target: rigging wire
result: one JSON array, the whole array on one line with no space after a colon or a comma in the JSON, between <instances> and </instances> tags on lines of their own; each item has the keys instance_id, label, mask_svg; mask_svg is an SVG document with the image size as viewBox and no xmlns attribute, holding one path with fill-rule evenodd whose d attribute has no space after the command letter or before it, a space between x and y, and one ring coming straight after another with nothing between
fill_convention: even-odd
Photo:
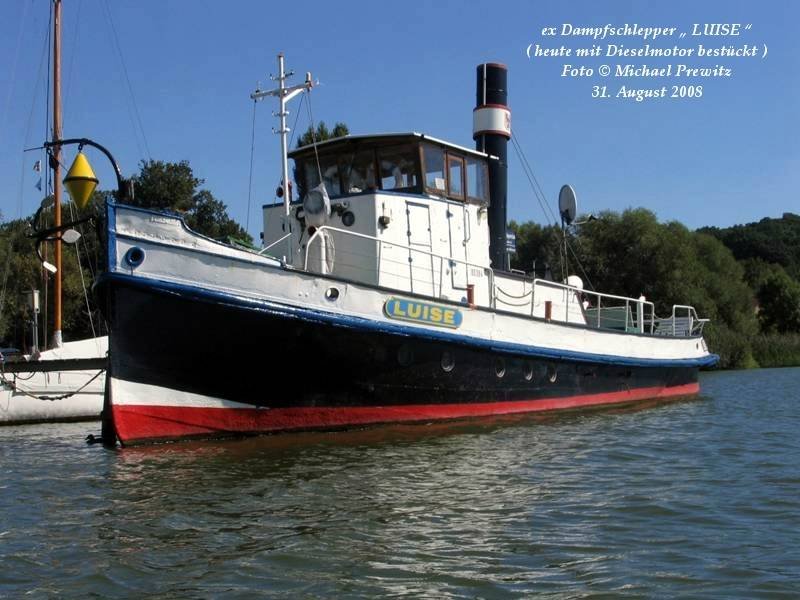
<instances>
[{"instance_id":1,"label":"rigging wire","mask_svg":"<svg viewBox=\"0 0 800 600\"><path fill-rule=\"evenodd\" d=\"M6 124L13 94L16 86L16 78L23 31L25 27L25 23L27 18L28 4L25 3L22 17L20 20L20 24L12 65L10 83L2 116L0 123L0 140L2 139Z\"/></svg>"},{"instance_id":2,"label":"rigging wire","mask_svg":"<svg viewBox=\"0 0 800 600\"><path fill-rule=\"evenodd\" d=\"M291 135L289 141L287 145L287 149L291 149L292 143L293 143L297 125L301 112L303 104L305 100L305 93L301 95L300 101L294 123L291 129ZM282 175L280 175L278 179L279 183L279 187L281 185Z\"/></svg>"},{"instance_id":3,"label":"rigging wire","mask_svg":"<svg viewBox=\"0 0 800 600\"><path fill-rule=\"evenodd\" d=\"M75 61L75 57L78 53L78 42L80 30L79 26L81 21L81 12L83 0L79 0L76 12L75 24L73 31L73 37L71 47L71 52L66 81L66 89L62 103L62 111L67 112L63 107L67 107L71 106L68 101L70 96L73 67Z\"/></svg>"},{"instance_id":4,"label":"rigging wire","mask_svg":"<svg viewBox=\"0 0 800 600\"><path fill-rule=\"evenodd\" d=\"M517 138L512 134L512 138L513 145L534 194L547 219L548 212L554 224L558 227L558 221L547 200L543 190L537 179L529 162ZM594 287L574 249L568 240L566 229L562 228L563 243L566 250L562 250L561 244L559 244L559 253L561 257L562 269L562 275L566 281L567 273L566 260L569 253L571 253L587 284L590 289L594 290Z\"/></svg>"},{"instance_id":5,"label":"rigging wire","mask_svg":"<svg viewBox=\"0 0 800 600\"><path fill-rule=\"evenodd\" d=\"M131 103L133 107L133 113L135 116L145 149L147 158L152 161L152 158L136 100L127 69L110 8L107 0L103 4L108 22L113 35L113 39L128 89L130 98L129 109ZM136 130L136 125L134 122L134 130ZM137 139L137 147L138 145L138 137ZM141 148L139 150L141 154Z\"/></svg>"},{"instance_id":6,"label":"rigging wire","mask_svg":"<svg viewBox=\"0 0 800 600\"><path fill-rule=\"evenodd\" d=\"M78 268L85 302L89 319L91 331L92 331L92 337L97 337L92 315L92 312L86 285L80 256L79 245L75 243L75 250ZM75 220L74 208L73 207L73 202L68 202L69 211L71 220ZM81 237L85 239L82 230L81 233Z\"/></svg>"},{"instance_id":7,"label":"rigging wire","mask_svg":"<svg viewBox=\"0 0 800 600\"><path fill-rule=\"evenodd\" d=\"M307 105L311 129L312 138L312 142L315 154L315 158L318 171L319 178L319 182L322 183L323 181L320 162L318 153L316 135L312 110L310 96Z\"/></svg>"},{"instance_id":8,"label":"rigging wire","mask_svg":"<svg viewBox=\"0 0 800 600\"><path fill-rule=\"evenodd\" d=\"M24 138L23 149L27 144L32 129L33 119L36 108L37 91L41 85L43 74L43 70L49 46L49 34L45 33L45 41L42 50L39 63L38 71L26 127ZM2 288L0 288L0 316L4 313L5 301L12 254L13 236L9 235L7 242ZM25 179L25 175L26 171L24 157L21 163L21 169L20 182L18 191L17 210L16 219L22 218L22 210L24 197ZM49 33L50 24L48 24L48 31Z\"/></svg>"},{"instance_id":9,"label":"rigging wire","mask_svg":"<svg viewBox=\"0 0 800 600\"><path fill-rule=\"evenodd\" d=\"M246 218L246 224L245 231L249 231L249 224L252 196L252 189L253 167L255 147L256 115L256 109L257 99L253 99L253 104L252 126L251 135L251 147L249 172L248 191L248 198Z\"/></svg>"}]
</instances>

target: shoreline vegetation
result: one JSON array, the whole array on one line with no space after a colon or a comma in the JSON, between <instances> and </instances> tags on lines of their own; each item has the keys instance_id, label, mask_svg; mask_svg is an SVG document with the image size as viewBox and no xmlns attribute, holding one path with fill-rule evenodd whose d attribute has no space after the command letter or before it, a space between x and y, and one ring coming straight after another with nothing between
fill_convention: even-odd
<instances>
[{"instance_id":1,"label":"shoreline vegetation","mask_svg":"<svg viewBox=\"0 0 800 600\"><path fill-rule=\"evenodd\" d=\"M512 255L511 267L531 275L562 280L569 274L579 275L587 288L633 297L644 295L655 302L656 315L669 316L673 303L694 305L699 316L711 319L704 332L710 350L720 355L719 369L800 366L800 215L785 213L782 217L726 228L707 227L692 231L676 221L661 223L653 212L642 208L630 208L621 213L606 211L590 219L578 217L579 224L566 230L568 261L564 260L564 234L559 226L511 222L508 228L516 233L516 253ZM0 300L0 340L3 346L30 350L32 318L25 294L39 288L43 306L39 324L41 348L47 346L45 334L52 319L52 302L48 302L49 273L40 267L29 232L30 217L0 224L0 266L3 270ZM187 161L172 163L144 160L136 177L136 205L181 212L193 230L217 239L252 243L246 231L228 215L226 205L200 186L204 181L195 177ZM81 280L91 282L97 271L100 245L93 228L85 227L77 246L65 247L63 271L64 291L64 340L75 340L105 333L92 294L85 296ZM102 203L112 192L95 192L94 203Z\"/></svg>"},{"instance_id":2,"label":"shoreline vegetation","mask_svg":"<svg viewBox=\"0 0 800 600\"><path fill-rule=\"evenodd\" d=\"M530 222L509 224L517 238L512 267L542 277L548 270L554 279L563 279L566 273L582 276L585 287L633 297L643 295L655 302L657 315L669 316L672 304L689 304L696 308L699 316L712 319L703 331L710 350L721 357L717 369L800 366L800 215L785 212L781 218L765 218L758 222L724 228L706 227L693 231L678 222L659 222L654 212L641 208L631 208L619 213L607 211L590 220L585 217L577 218L582 224L567 231L568 260L565 268L562 229L554 225L544 226Z\"/></svg>"}]
</instances>

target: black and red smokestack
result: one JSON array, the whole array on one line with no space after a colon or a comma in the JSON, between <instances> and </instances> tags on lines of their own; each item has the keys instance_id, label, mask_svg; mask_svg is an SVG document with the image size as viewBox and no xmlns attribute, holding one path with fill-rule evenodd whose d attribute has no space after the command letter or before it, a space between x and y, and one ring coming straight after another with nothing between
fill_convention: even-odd
<instances>
[{"instance_id":1,"label":"black and red smokestack","mask_svg":"<svg viewBox=\"0 0 800 600\"><path fill-rule=\"evenodd\" d=\"M511 114L507 104L507 66L496 63L485 63L477 66L477 90L476 107L473 112L473 137L476 142L476 149L500 159L489 161L489 189L490 205L488 211L490 234L490 259L494 269L507 269L506 248L507 204L507 143L511 136Z\"/></svg>"}]
</instances>

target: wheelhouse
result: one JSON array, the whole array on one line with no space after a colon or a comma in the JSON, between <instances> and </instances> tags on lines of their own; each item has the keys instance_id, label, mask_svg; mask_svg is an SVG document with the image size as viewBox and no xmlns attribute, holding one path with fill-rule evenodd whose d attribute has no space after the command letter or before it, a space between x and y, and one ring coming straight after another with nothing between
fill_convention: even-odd
<instances>
[{"instance_id":1,"label":"wheelhouse","mask_svg":"<svg viewBox=\"0 0 800 600\"><path fill-rule=\"evenodd\" d=\"M488 155L417 133L364 136L346 136L299 148L288 154L295 162L294 178L298 187L298 199L302 199L307 191L324 182L329 198L334 199L361 194L381 192L428 195L487 206L489 202L487 161Z\"/></svg>"}]
</instances>

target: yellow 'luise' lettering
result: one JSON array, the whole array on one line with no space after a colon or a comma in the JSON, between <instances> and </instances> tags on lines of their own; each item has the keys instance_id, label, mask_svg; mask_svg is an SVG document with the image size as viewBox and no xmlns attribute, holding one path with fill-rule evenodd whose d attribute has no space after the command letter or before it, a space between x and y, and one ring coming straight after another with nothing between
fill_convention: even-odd
<instances>
[{"instance_id":1,"label":"yellow 'luise' lettering","mask_svg":"<svg viewBox=\"0 0 800 600\"><path fill-rule=\"evenodd\" d=\"M442 309L437 307L432 307L430 311L430 320L434 322L442 322Z\"/></svg>"},{"instance_id":2,"label":"yellow 'luise' lettering","mask_svg":"<svg viewBox=\"0 0 800 600\"><path fill-rule=\"evenodd\" d=\"M403 317L407 316L406 314L402 309L400 305L400 302L396 301L393 305L393 313L394 315L399 317Z\"/></svg>"},{"instance_id":3,"label":"yellow 'luise' lettering","mask_svg":"<svg viewBox=\"0 0 800 600\"><path fill-rule=\"evenodd\" d=\"M448 309L444 311L443 318L443 323L450 325L455 325L455 313L452 309Z\"/></svg>"},{"instance_id":4,"label":"yellow 'luise' lettering","mask_svg":"<svg viewBox=\"0 0 800 600\"><path fill-rule=\"evenodd\" d=\"M413 303L409 303L408 308L408 317L415 319L419 319L422 312L422 308L420 304Z\"/></svg>"}]
</instances>

